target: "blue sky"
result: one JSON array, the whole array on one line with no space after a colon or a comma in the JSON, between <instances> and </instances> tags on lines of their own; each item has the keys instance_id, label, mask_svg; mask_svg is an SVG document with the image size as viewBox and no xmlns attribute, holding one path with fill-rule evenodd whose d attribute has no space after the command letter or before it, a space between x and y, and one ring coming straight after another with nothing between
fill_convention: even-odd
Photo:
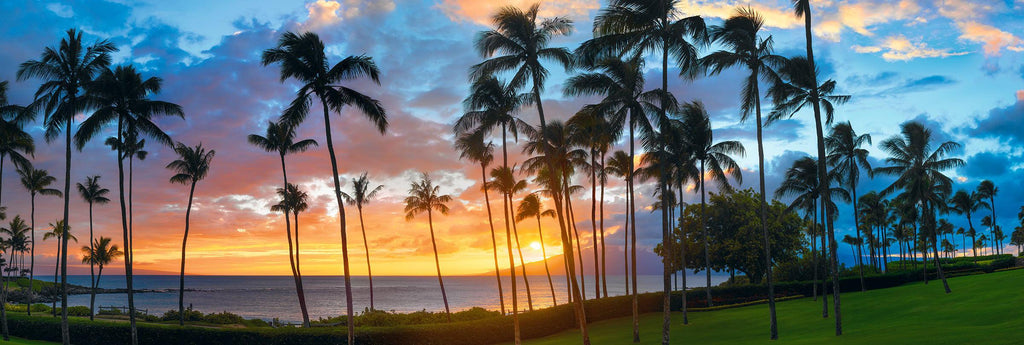
<instances>
[{"instance_id":1,"label":"blue sky","mask_svg":"<svg viewBox=\"0 0 1024 345\"><path fill-rule=\"evenodd\" d=\"M431 171L461 202L440 227L451 262L461 257L487 258L491 247L483 229L478 167L461 161L451 147L450 125L463 110L460 103L468 88L467 69L482 60L472 48L473 37L487 26L489 15L502 4L525 6L526 1L417 0L219 1L33 1L0 3L4 49L0 51L0 80L12 80L10 96L13 103L28 103L39 81L14 82L18 63L37 57L44 46L54 46L69 27L82 28L90 39L109 39L120 48L114 63L134 63L148 76L160 76L166 81L160 98L184 105L187 121L166 121L165 126L180 142L201 142L218 150L218 161L207 190L198 194L199 213L197 251L213 263L221 263L217 247L261 252L272 272L285 273L276 224L265 217L279 179L274 159L244 144L245 134L261 132L266 121L274 119L292 96L294 83L279 83L276 69L259 66L259 55L285 31L317 31L328 44L333 58L361 54L372 56L383 71L380 88L363 80L353 85L382 100L392 120L391 132L378 136L355 114L346 113L335 127L344 178L365 170L387 186L383 199L369 212L376 217L396 217L408 182L419 171ZM983 179L992 179L1000 189L996 200L999 223L1008 235L1016 224L1016 213L1024 202L1023 165L1024 147L1024 1L906 0L814 1L816 58L825 78L836 80L839 92L853 96L849 103L837 109L836 121L850 121L858 132L871 134L876 145L871 148L872 165L885 165L877 144L897 133L901 122L922 120L942 138L964 144L958 155L969 165L948 173L960 182L955 188L973 189ZM747 177L745 187L757 187L752 123L739 123L738 110L740 69L690 82L672 78L669 88L681 100L702 100L709 108L719 139L741 140L751 153L740 161ZM803 24L792 16L788 1L687 1L679 2L685 13L702 15L713 26L739 6L751 6L763 14L779 55L803 55ZM138 183L153 187L141 202L139 221L158 229L177 229L183 200L179 186L168 185L163 167L171 152L153 147L152 162L144 163ZM814 132L809 113L803 113L766 130L767 188L773 191L791 161L813 151ZM294 157L296 176L318 201L310 215L311 233L335 234L322 150ZM554 42L572 49L591 36L591 21L603 3L595 0L542 2L542 16L565 15L576 22L576 32ZM566 118L594 98L564 98L560 86L571 73L554 70L545 95L545 106L554 118ZM157 270L174 265L173 242L160 240L178 233L167 230L143 235L140 259ZM116 176L112 155L96 141L79 154L75 180L89 174ZM418 232L400 236L383 232L371 236L371 243L384 248L417 247L424 244L423 223L392 221ZM62 170L62 149L40 141L36 164L56 173ZM23 190L4 187L4 199L14 213L27 213ZM857 192L884 189L892 178L863 179ZM403 257L425 253L389 249L377 254L400 266ZM306 137L322 138L322 123L313 118L299 130ZM661 239L657 227L641 228L644 246L651 247ZM116 235L114 211L111 206L99 231ZM840 236L853 230L848 208L839 217ZM309 248L326 256L337 250L333 239ZM622 220L621 207L611 197L609 219ZM84 207L77 207L72 225L86 225ZM649 84L655 88L660 71L649 69ZM245 264L226 264L218 269L246 269ZM525 120L535 122L534 110L523 110ZM13 186L13 171L4 171L4 181ZM611 185L609 195L621 194L621 185ZM964 225L963 216L950 216L955 225ZM57 207L56 200L42 200L43 207ZM658 220L652 216L642 222L652 225ZM619 238L609 238L609 244L622 244ZM661 65L652 57L648 66ZM41 139L39 127L30 129Z\"/></svg>"}]
</instances>

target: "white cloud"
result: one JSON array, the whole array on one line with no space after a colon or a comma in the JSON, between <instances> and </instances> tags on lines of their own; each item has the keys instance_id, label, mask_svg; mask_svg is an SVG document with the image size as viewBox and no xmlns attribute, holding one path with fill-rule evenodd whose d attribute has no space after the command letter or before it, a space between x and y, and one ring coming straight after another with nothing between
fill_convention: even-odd
<instances>
[{"instance_id":1,"label":"white cloud","mask_svg":"<svg viewBox=\"0 0 1024 345\"><path fill-rule=\"evenodd\" d=\"M882 52L883 59L890 61L906 61L919 58L932 58L965 55L965 52L951 52L947 50L931 48L924 42L913 42L901 35L886 38L880 45L874 46L863 46L855 45L851 47L855 52L862 53L877 53Z\"/></svg>"}]
</instances>

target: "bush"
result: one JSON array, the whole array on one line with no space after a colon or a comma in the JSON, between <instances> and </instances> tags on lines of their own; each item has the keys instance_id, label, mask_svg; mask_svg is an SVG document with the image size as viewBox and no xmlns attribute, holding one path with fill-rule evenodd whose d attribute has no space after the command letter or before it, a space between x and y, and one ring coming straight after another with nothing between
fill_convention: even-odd
<instances>
[{"instance_id":1,"label":"bush","mask_svg":"<svg viewBox=\"0 0 1024 345\"><path fill-rule=\"evenodd\" d=\"M357 327L388 327L406 325L447 323L447 314L443 312L430 312L425 310L409 313L399 313L394 311L372 310L367 308L361 313L354 316L354 322ZM487 310L479 307L475 307L462 311L452 313L451 318L453 322L469 321L495 317L500 316L500 312ZM311 322L315 324L332 325L347 325L347 316L339 316L326 319L322 319Z\"/></svg>"},{"instance_id":2,"label":"bush","mask_svg":"<svg viewBox=\"0 0 1024 345\"><path fill-rule=\"evenodd\" d=\"M185 309L184 315L185 313L184 321L188 322L191 321L191 322L202 321L204 316L202 312L196 311L190 308ZM178 310L169 310L160 317L160 321L179 321L181 318Z\"/></svg>"},{"instance_id":3,"label":"bush","mask_svg":"<svg viewBox=\"0 0 1024 345\"><path fill-rule=\"evenodd\" d=\"M207 323L216 324L241 324L246 320L240 316L225 311L220 313L211 313L206 315L202 317L202 321Z\"/></svg>"}]
</instances>

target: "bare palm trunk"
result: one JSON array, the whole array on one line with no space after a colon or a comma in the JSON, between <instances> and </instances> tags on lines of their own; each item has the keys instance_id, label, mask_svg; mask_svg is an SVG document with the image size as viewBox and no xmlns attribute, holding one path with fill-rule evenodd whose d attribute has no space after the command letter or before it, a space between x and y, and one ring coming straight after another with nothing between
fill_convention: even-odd
<instances>
[{"instance_id":1,"label":"bare palm trunk","mask_svg":"<svg viewBox=\"0 0 1024 345\"><path fill-rule=\"evenodd\" d=\"M321 102L323 106L326 138L331 165L335 194L339 212L339 225L341 237L344 280L345 289L347 324L347 330L348 344L354 344L354 314L350 272L348 250L348 241L346 227L346 219L344 205L342 198L340 186L340 180L337 165L337 160L333 146L332 134L329 117L329 109L325 99L321 96Z\"/></svg>"},{"instance_id":2,"label":"bare palm trunk","mask_svg":"<svg viewBox=\"0 0 1024 345\"><path fill-rule=\"evenodd\" d=\"M854 225L856 230L856 234L859 240L861 237L862 239L859 224L859 217L857 205L858 204L856 190L856 185L851 186L854 220ZM856 253L857 259L859 266L859 277L861 289L862 292L866 291L864 280L864 276L863 267L862 254L861 250L863 241L856 245L857 249ZM867 230L870 232L870 229Z\"/></svg>"},{"instance_id":3,"label":"bare palm trunk","mask_svg":"<svg viewBox=\"0 0 1024 345\"><path fill-rule=\"evenodd\" d=\"M816 237L817 231L817 201L816 201L811 212L812 222L810 226L810 233L812 249L811 250L813 270L813 277L812 290L813 300L817 302L818 292L817 286L818 282L818 258L819 254L817 251Z\"/></svg>"},{"instance_id":4,"label":"bare palm trunk","mask_svg":"<svg viewBox=\"0 0 1024 345\"><path fill-rule=\"evenodd\" d=\"M520 262L520 266L527 294L528 307L531 312L533 310L532 293L529 284L524 259L521 248L516 222L513 220L511 223L517 251L518 251ZM511 194L507 194L506 197L509 210L511 217L514 212L513 209L514 202Z\"/></svg>"},{"instance_id":5,"label":"bare palm trunk","mask_svg":"<svg viewBox=\"0 0 1024 345\"><path fill-rule=\"evenodd\" d=\"M626 181L627 187L625 202L626 206L625 211L625 221L623 227L624 240L623 244L624 260L624 269L625 295L630 295L630 284L631 278L630 273L631 271L629 257L630 252L629 248L630 240L629 233L630 235L630 221L631 217L629 209L631 197L629 189L629 181L627 177Z\"/></svg>"},{"instance_id":6,"label":"bare palm trunk","mask_svg":"<svg viewBox=\"0 0 1024 345\"><path fill-rule=\"evenodd\" d=\"M593 239L592 244L593 250L595 281L595 298L600 298L601 285L600 284L601 279L598 243L600 239L598 232L596 221L597 213L597 198L596 191L597 187L596 172L596 160L595 158L596 150L590 150L591 156L591 200L592 198L591 217L592 233Z\"/></svg>"},{"instance_id":7,"label":"bare palm trunk","mask_svg":"<svg viewBox=\"0 0 1024 345\"><path fill-rule=\"evenodd\" d=\"M629 202L630 203L628 212L633 216L630 218L632 230L630 234L631 258L630 262L632 271L632 293L633 339L633 343L640 343L639 330L639 315L637 285L637 277L636 232L635 199L634 183L633 178L635 155L635 140L634 119L635 115L630 110L630 132L629 136L630 150L630 159L629 172L628 191L630 195Z\"/></svg>"},{"instance_id":8,"label":"bare palm trunk","mask_svg":"<svg viewBox=\"0 0 1024 345\"><path fill-rule=\"evenodd\" d=\"M500 269L498 263L498 259L496 239L496 234L494 229L493 218L489 199L489 195L486 177L486 165L481 164L483 190L485 194L485 202L487 209L489 226L491 231L493 255L495 267L495 273L499 295L500 308L502 315L506 315L504 298L501 279ZM545 255L545 265L547 264ZM549 275L549 282L550 280L550 273ZM552 293L554 295L553 290Z\"/></svg>"},{"instance_id":9,"label":"bare palm trunk","mask_svg":"<svg viewBox=\"0 0 1024 345\"><path fill-rule=\"evenodd\" d=\"M446 292L444 285L439 263L439 258L436 243L433 226L432 225L432 213L428 208L428 219L430 227L431 237L432 244L435 258L435 265L436 265L439 283L441 289L443 301L445 306L445 310L447 319L447 322L451 323L451 315Z\"/></svg>"},{"instance_id":10,"label":"bare palm trunk","mask_svg":"<svg viewBox=\"0 0 1024 345\"><path fill-rule=\"evenodd\" d=\"M31 229L30 258L30 269L29 292L28 296L29 300L29 308L27 308L27 315L31 316L31 311L35 293L34 288L34 258L35 236L36 229L34 220L35 210L35 198L36 192L31 192L31 209L30 213Z\"/></svg>"},{"instance_id":11,"label":"bare palm trunk","mask_svg":"<svg viewBox=\"0 0 1024 345\"><path fill-rule=\"evenodd\" d=\"M306 324L305 327L310 327L308 320L308 310L305 298L303 284L303 277L301 272L300 257L299 228L299 212L293 212L293 215L295 224L294 228L295 232L295 264L298 283L298 293L300 301L300 308L303 312L304 320Z\"/></svg>"},{"instance_id":12,"label":"bare palm trunk","mask_svg":"<svg viewBox=\"0 0 1024 345\"><path fill-rule=\"evenodd\" d=\"M770 328L770 339L774 340L778 339L778 330L775 307L774 284L772 274L772 266L773 262L771 252L771 246L767 226L767 206L765 190L763 139L763 134L760 99L760 94L758 88L758 81L757 77L759 74L757 67L752 67L753 77L751 81L753 92L756 98L755 103L757 129L756 133L757 137L759 169L760 189L760 225L763 235L768 293Z\"/></svg>"},{"instance_id":13,"label":"bare palm trunk","mask_svg":"<svg viewBox=\"0 0 1024 345\"><path fill-rule=\"evenodd\" d=\"M122 221L123 240L126 248L124 255L125 267L126 287L128 299L129 318L130 328L130 345L138 345L138 340L134 302L133 279L133 249L131 245L131 236L129 230L129 226L125 195L124 153L122 149L122 145L118 145L117 150L118 169L119 197L120 210ZM123 119L119 116L117 134L118 142L123 142Z\"/></svg>"},{"instance_id":14,"label":"bare palm trunk","mask_svg":"<svg viewBox=\"0 0 1024 345\"><path fill-rule=\"evenodd\" d=\"M61 253L61 248L59 242L61 238L57 238L58 241L56 258L54 274L53 286L55 290L59 293L59 272ZM51 307L52 316L56 318L56 311L57 313L56 305L57 299L53 299Z\"/></svg>"},{"instance_id":15,"label":"bare palm trunk","mask_svg":"<svg viewBox=\"0 0 1024 345\"><path fill-rule=\"evenodd\" d=\"M706 224L706 215L705 210L706 202L705 179L704 181L705 167L705 163L702 159L701 164L700 194L701 192L701 229L703 238L705 263L706 283L706 301L707 307L712 307L713 303L711 291L711 272L709 239Z\"/></svg>"},{"instance_id":16,"label":"bare palm trunk","mask_svg":"<svg viewBox=\"0 0 1024 345\"><path fill-rule=\"evenodd\" d=\"M830 256L831 250L826 244L827 236L827 231L826 208L824 200L820 200L819 203L819 213L821 230L824 230L820 236L821 247L821 256L823 260L825 260L827 266L823 273L822 282L822 317L827 318L829 314L828 301L828 279L834 271L831 262Z\"/></svg>"},{"instance_id":17,"label":"bare palm trunk","mask_svg":"<svg viewBox=\"0 0 1024 345\"><path fill-rule=\"evenodd\" d=\"M663 258L663 298L662 312L663 316L662 329L662 345L669 345L670 335L671 315L670 311L671 273L671 238L668 213L672 208L669 204L668 200L670 194L667 190L668 178L668 173L666 168L667 162L661 161L659 165L660 174L659 179L659 186L661 193L661 219L662 241L665 254ZM668 47L667 36L662 43L662 90L668 94L667 78L668 68ZM661 1L663 15L661 19L662 27L668 27L668 11L666 7L669 1ZM666 115L665 104L661 104L661 115L664 119ZM665 142L660 145L663 152L665 151Z\"/></svg>"},{"instance_id":18,"label":"bare palm trunk","mask_svg":"<svg viewBox=\"0 0 1024 345\"><path fill-rule=\"evenodd\" d=\"M295 214L295 249L293 255L291 229L289 218L289 209L282 210L286 220L286 234L288 238L289 252L289 256L293 277L296 287L296 291L300 306L300 311L303 318L303 327L310 327L310 323L300 274L298 266L298 213ZM285 192L289 186L285 161L285 156L282 152L280 155Z\"/></svg>"},{"instance_id":19,"label":"bare palm trunk","mask_svg":"<svg viewBox=\"0 0 1024 345\"><path fill-rule=\"evenodd\" d=\"M514 256L512 247L513 237L511 230L509 209L507 206L508 201L507 194L503 194L503 211L506 230L506 244L509 261L509 268L511 284L512 310L514 333L514 345L521 345L521 334L518 313L518 294L516 277Z\"/></svg>"},{"instance_id":20,"label":"bare palm trunk","mask_svg":"<svg viewBox=\"0 0 1024 345\"><path fill-rule=\"evenodd\" d=\"M571 195L568 189L571 180L566 175L564 184L565 190L566 213L570 222L572 230L570 236L575 235L575 244L577 253L579 253L578 261L580 269L579 273L581 293L581 300L586 300L585 279L585 274L583 260L584 252L583 254L581 244L582 240L579 234L575 219L574 212L571 202Z\"/></svg>"},{"instance_id":21,"label":"bare palm trunk","mask_svg":"<svg viewBox=\"0 0 1024 345\"><path fill-rule=\"evenodd\" d=\"M366 259L368 276L370 293L370 310L375 310L374 299L372 272L371 267L368 242L366 236L365 225L362 214L362 206L357 207L360 223L360 224L364 246Z\"/></svg>"},{"instance_id":22,"label":"bare palm trunk","mask_svg":"<svg viewBox=\"0 0 1024 345\"><path fill-rule=\"evenodd\" d=\"M934 254L934 263L936 267L938 276L942 282L946 295L952 292L945 277L939 258L939 252L937 248L937 235L938 229L936 228L932 233L932 247ZM926 204L926 206L929 210L933 206ZM931 211L932 214L930 215L934 220L934 211Z\"/></svg>"},{"instance_id":23,"label":"bare palm trunk","mask_svg":"<svg viewBox=\"0 0 1024 345\"><path fill-rule=\"evenodd\" d=\"M188 235L190 222L190 213L194 195L195 186L197 181L193 179L191 184L185 220L185 227L182 244L182 249L179 280L179 325L183 327L185 318L183 301L186 249ZM290 241L290 233L289 235L289 243Z\"/></svg>"},{"instance_id":24,"label":"bare palm trunk","mask_svg":"<svg viewBox=\"0 0 1024 345\"><path fill-rule=\"evenodd\" d=\"M64 198L63 219L64 223L63 234L61 241L62 252L61 269L61 288L62 286L61 299L62 312L61 321L61 332L63 345L70 345L70 340L67 305L67 281L66 277L67 271L67 252L69 211L71 168L71 128L73 116L69 116L66 122L65 128L66 132L65 185L63 194ZM72 95L71 109L76 109L76 104Z\"/></svg>"},{"instance_id":25,"label":"bare palm trunk","mask_svg":"<svg viewBox=\"0 0 1024 345\"><path fill-rule=\"evenodd\" d=\"M686 264L686 242L687 238L686 227L684 226L682 221L680 221L681 236L680 237L680 252L681 266L680 266L682 286L681 291L681 309L683 316L683 323L684 325L688 324L687 303L687 287ZM684 215L683 190L683 185L680 181L678 188L679 194L679 216L681 219Z\"/></svg>"},{"instance_id":26,"label":"bare palm trunk","mask_svg":"<svg viewBox=\"0 0 1024 345\"><path fill-rule=\"evenodd\" d=\"M538 212L536 217L537 221L539 239L542 251L543 260L546 274L548 280L554 306L557 306L557 297L553 286L553 282L547 261L546 248L544 243L543 234L541 223L540 209L538 207Z\"/></svg>"},{"instance_id":27,"label":"bare palm trunk","mask_svg":"<svg viewBox=\"0 0 1024 345\"><path fill-rule=\"evenodd\" d=\"M98 284L93 271L94 263L90 260L90 275L91 280L90 283L91 287L90 300L90 320L94 320L96 291ZM89 238L90 256L95 256L95 249L93 241L93 203L89 201L89 215L90 231Z\"/></svg>"},{"instance_id":28,"label":"bare palm trunk","mask_svg":"<svg viewBox=\"0 0 1024 345\"><path fill-rule=\"evenodd\" d=\"M601 258L601 272L603 297L607 298L608 296L607 278L606 257L606 251L604 227L604 212L605 176L603 169L605 165L605 154L602 150L600 153L601 157L601 161L600 166L602 170L600 184L599 224L600 234Z\"/></svg>"}]
</instances>

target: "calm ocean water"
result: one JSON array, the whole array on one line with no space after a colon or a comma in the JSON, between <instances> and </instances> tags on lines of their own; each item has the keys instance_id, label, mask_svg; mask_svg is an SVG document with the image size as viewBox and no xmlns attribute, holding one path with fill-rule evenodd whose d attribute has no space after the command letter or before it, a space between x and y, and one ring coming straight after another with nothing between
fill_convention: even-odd
<instances>
[{"instance_id":1,"label":"calm ocean water","mask_svg":"<svg viewBox=\"0 0 1024 345\"><path fill-rule=\"evenodd\" d=\"M186 288L196 291L185 291L185 304L205 313L227 311L249 318L271 319L275 317L287 322L297 322L301 320L293 278L289 276L186 276ZM424 276L406 277L382 276L374 278L374 300L376 309L409 312L422 310L439 311L445 309L436 277ZM496 294L496 281L493 276L454 276L443 278L452 311L462 310L477 306L492 310L499 310L499 304ZM305 276L303 281L310 317L314 319L342 315L345 310L343 277L333 276ZM177 307L178 276L150 275L134 277L135 289L167 290L165 292L135 293L135 306L158 315ZM529 276L534 308L551 306L552 298L546 276ZM352 278L354 305L357 312L369 306L369 286L366 276L357 276ZM641 292L662 291L661 275L640 276L637 284ZM127 306L127 294L97 294L97 306ZM622 295L625 289L623 276L608 276L609 295ZM555 295L559 304L566 302L565 276L554 276ZM100 286L104 288L125 288L124 276L103 276ZM69 305L89 305L89 295L73 295L69 297ZM69 283L85 286L89 285L89 275L69 275ZM526 294L521 277L518 281L521 310L526 308ZM702 285L705 278L701 274L688 276L688 285ZM507 305L511 305L510 282L506 276L503 286ZM593 276L586 277L588 298L593 298ZM712 283L717 284L725 280L726 276L712 275ZM37 279L48 280L53 278L37 276Z\"/></svg>"}]
</instances>

